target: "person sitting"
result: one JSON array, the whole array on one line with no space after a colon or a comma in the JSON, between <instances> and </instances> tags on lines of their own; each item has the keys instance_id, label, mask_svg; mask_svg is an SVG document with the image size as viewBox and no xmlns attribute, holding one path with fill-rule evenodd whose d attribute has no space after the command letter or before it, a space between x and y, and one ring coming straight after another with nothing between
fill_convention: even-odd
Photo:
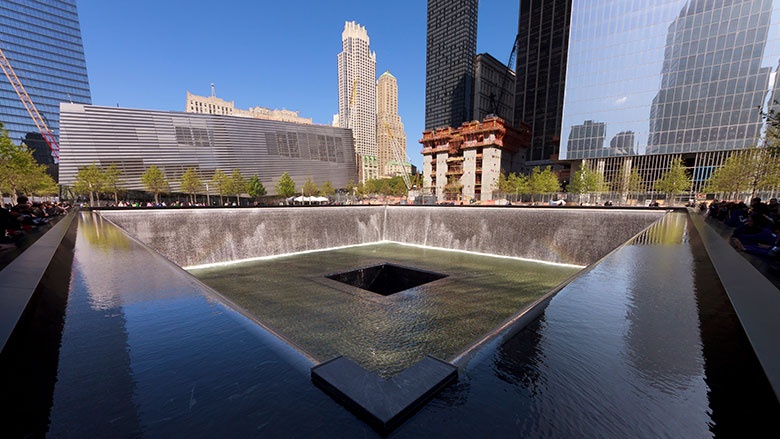
<instances>
[{"instance_id":1,"label":"person sitting","mask_svg":"<svg viewBox=\"0 0 780 439\"><path fill-rule=\"evenodd\" d=\"M764 220L762 215L758 214L752 214L745 225L736 229L732 235L731 239L731 243L733 247L740 251L761 256L775 256L780 242L780 225Z\"/></svg>"}]
</instances>

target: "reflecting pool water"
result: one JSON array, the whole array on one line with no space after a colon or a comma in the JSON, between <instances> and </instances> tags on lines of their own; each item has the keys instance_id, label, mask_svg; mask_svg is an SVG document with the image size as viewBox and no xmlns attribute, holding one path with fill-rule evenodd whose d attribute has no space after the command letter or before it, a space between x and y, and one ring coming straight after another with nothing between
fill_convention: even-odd
<instances>
[{"instance_id":1,"label":"reflecting pool water","mask_svg":"<svg viewBox=\"0 0 780 439\"><path fill-rule=\"evenodd\" d=\"M320 361L342 354L383 377L388 377L405 369L429 354L447 360L577 272L581 267L548 264L462 252L447 251L390 243L380 243L215 267L191 270L192 274L254 315L260 321ZM328 278L330 274L387 263L443 274L447 277L388 296L372 293Z\"/></svg>"},{"instance_id":2,"label":"reflecting pool water","mask_svg":"<svg viewBox=\"0 0 780 439\"><path fill-rule=\"evenodd\" d=\"M508 339L497 338L483 345L467 362L460 363L459 379L392 433L391 438L520 437L558 438L579 437L779 437L780 407L694 230L684 214L674 214L569 283L554 297L540 319ZM39 377L33 369L19 380L51 381L51 406L41 409L44 421L7 437L287 437L380 437L369 427L312 384L309 371L314 364L188 274L93 214L84 213L79 221L61 337L52 376ZM416 303L424 304L424 314L439 310L431 298L399 293L390 306L405 312ZM331 258L346 266L382 260L369 245L354 255ZM449 273L471 273L482 267L453 252L444 269ZM439 273L443 270L426 264L440 255L428 252L396 262L405 266L420 264ZM508 268L491 280L503 288L535 275L517 276ZM276 270L256 284L285 283L292 273ZM385 332L381 321L371 320L360 327L364 333ZM30 404L22 398L10 401L0 391L0 404L27 408ZM376 298L358 297L355 312L377 305ZM330 269L318 265L308 273L311 285ZM291 288L290 295L308 295L317 288ZM402 322L421 326L419 315L411 314ZM330 297L319 302L325 308L342 304ZM334 290L333 295L355 296L355 290ZM281 295L268 298L269 307L286 298ZM464 291L480 294L480 282ZM496 306L482 295L486 310ZM403 255L406 246L399 246L392 254ZM2 418L4 427L18 421ZM401 332L402 324L388 333Z\"/></svg>"}]
</instances>

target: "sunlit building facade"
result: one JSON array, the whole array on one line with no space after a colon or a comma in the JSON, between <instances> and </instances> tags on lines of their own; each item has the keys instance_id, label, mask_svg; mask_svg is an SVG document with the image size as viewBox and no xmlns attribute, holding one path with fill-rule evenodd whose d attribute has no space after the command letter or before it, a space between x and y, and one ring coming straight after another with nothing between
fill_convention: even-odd
<instances>
[{"instance_id":1,"label":"sunlit building facade","mask_svg":"<svg viewBox=\"0 0 780 439\"><path fill-rule=\"evenodd\" d=\"M366 28L355 22L346 22L342 36L342 51L338 55L338 68L339 126L352 129L354 136L354 142L361 181L378 178L378 160L376 122L377 107L376 76L376 53L370 51L370 41ZM362 157L368 157L365 161Z\"/></svg>"},{"instance_id":2,"label":"sunlit building facade","mask_svg":"<svg viewBox=\"0 0 780 439\"><path fill-rule=\"evenodd\" d=\"M398 86L396 78L388 72L384 72L377 81L377 144L379 173L380 177L390 177L402 174L406 167L396 165L406 163L406 137L403 124L398 113Z\"/></svg>"}]
</instances>

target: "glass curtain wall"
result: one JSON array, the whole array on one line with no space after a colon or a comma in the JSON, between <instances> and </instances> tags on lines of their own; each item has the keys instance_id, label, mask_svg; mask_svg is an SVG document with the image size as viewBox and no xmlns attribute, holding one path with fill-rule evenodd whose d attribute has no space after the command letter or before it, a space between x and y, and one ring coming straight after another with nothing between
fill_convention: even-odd
<instances>
[{"instance_id":1,"label":"glass curtain wall","mask_svg":"<svg viewBox=\"0 0 780 439\"><path fill-rule=\"evenodd\" d=\"M651 154L672 154L735 150L755 145L761 137L761 118L759 107L770 105L777 80L777 70L780 57L780 6L773 0L573 0L560 150L562 159L584 159Z\"/></svg>"}]
</instances>

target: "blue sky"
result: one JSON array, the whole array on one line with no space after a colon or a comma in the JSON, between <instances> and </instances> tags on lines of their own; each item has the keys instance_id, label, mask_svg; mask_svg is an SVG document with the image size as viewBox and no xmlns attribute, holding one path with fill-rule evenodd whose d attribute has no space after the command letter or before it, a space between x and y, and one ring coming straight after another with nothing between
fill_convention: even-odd
<instances>
[{"instance_id":1,"label":"blue sky","mask_svg":"<svg viewBox=\"0 0 780 439\"><path fill-rule=\"evenodd\" d=\"M397 79L399 86L399 111L407 134L407 154L419 168L422 163L420 140L424 126L426 14L427 2L420 0L398 0L391 2L324 0L251 1L141 0L122 2L99 0L79 0L78 4L93 104L147 109L183 111L187 92L209 96L211 83L215 83L216 95L244 109L255 106L299 111L302 117L311 117L315 123L329 124L338 110L337 87L337 55L341 50L341 35L345 21L356 21L367 28L372 48L377 54L377 76L388 69ZM506 63L517 31L518 0L481 0L478 30L478 52L487 52Z\"/></svg>"}]
</instances>

